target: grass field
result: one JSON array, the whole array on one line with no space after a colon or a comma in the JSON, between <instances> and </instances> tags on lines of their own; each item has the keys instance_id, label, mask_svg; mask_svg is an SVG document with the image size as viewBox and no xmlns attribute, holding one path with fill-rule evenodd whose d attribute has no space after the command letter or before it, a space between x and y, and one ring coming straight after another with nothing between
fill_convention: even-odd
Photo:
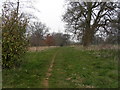
<instances>
[{"instance_id":1,"label":"grass field","mask_svg":"<svg viewBox=\"0 0 120 90\"><path fill-rule=\"evenodd\" d=\"M27 52L25 58L22 63L22 66L19 68L8 70L4 69L3 72L3 88L117 88L118 86L118 65L117 52L114 50L96 50L98 51L92 50L83 50L72 47L58 47L56 48L51 48L43 51L37 52ZM49 78L46 79L48 84L49 85L45 86L44 79L46 78L46 74L47 72L50 73ZM54 59L53 65L50 72L48 70L51 64L51 61Z\"/></svg>"}]
</instances>

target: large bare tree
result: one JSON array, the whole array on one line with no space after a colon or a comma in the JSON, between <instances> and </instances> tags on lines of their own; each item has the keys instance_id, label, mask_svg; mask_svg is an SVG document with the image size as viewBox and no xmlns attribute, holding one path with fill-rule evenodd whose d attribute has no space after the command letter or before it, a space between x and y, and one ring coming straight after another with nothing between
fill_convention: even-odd
<instances>
[{"instance_id":1,"label":"large bare tree","mask_svg":"<svg viewBox=\"0 0 120 90\"><path fill-rule=\"evenodd\" d=\"M81 36L82 40L83 46L87 46L91 44L93 40L94 36L96 33L100 33L107 34L112 33L112 31L110 27L110 23L116 18L118 7L118 3L112 2L72 2L68 1L68 6L66 12L63 16L63 21L67 22L66 23L67 28L66 30L75 34L79 39Z\"/></svg>"}]
</instances>

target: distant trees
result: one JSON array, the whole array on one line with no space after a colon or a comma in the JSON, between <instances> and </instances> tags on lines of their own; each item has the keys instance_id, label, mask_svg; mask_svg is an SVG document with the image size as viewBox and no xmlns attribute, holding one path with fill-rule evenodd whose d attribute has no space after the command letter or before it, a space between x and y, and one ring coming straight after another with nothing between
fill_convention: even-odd
<instances>
[{"instance_id":1,"label":"distant trees","mask_svg":"<svg viewBox=\"0 0 120 90\"><path fill-rule=\"evenodd\" d=\"M72 33L76 35L77 35L78 38L82 37L82 42L83 46L87 46L91 44L96 33L101 33L106 35L110 33L111 33L110 23L114 20L117 14L118 6L120 4L113 2L74 2L68 1L68 6L66 12L63 16L63 21L66 22L67 30L67 31Z\"/></svg>"},{"instance_id":2,"label":"distant trees","mask_svg":"<svg viewBox=\"0 0 120 90\"><path fill-rule=\"evenodd\" d=\"M34 22L30 24L28 28L28 32L27 30L28 34L28 36L27 37L29 41L31 47L32 46L59 46L68 45L69 43L70 35L69 34L57 33L51 33L50 35L48 27L44 24L40 22Z\"/></svg>"},{"instance_id":3,"label":"distant trees","mask_svg":"<svg viewBox=\"0 0 120 90\"><path fill-rule=\"evenodd\" d=\"M62 46L69 45L70 40L69 42L70 36L69 34L57 33L53 33L53 35L52 35L54 39L56 47L57 46Z\"/></svg>"},{"instance_id":4,"label":"distant trees","mask_svg":"<svg viewBox=\"0 0 120 90\"><path fill-rule=\"evenodd\" d=\"M111 32L108 36L105 41L107 42L105 43L114 44L120 44L120 12L119 10L117 16L116 14L117 18L114 19L110 25L111 27ZM120 7L119 6L119 8L120 8Z\"/></svg>"},{"instance_id":5,"label":"distant trees","mask_svg":"<svg viewBox=\"0 0 120 90\"><path fill-rule=\"evenodd\" d=\"M29 30L32 31L29 38L29 42L31 46L41 46L45 45L45 44L44 40L46 35L47 35L48 31L48 29L46 25L41 23L42 22L34 22L29 26Z\"/></svg>"},{"instance_id":6,"label":"distant trees","mask_svg":"<svg viewBox=\"0 0 120 90\"><path fill-rule=\"evenodd\" d=\"M45 41L44 39L45 45L50 46L54 46L55 45L55 41L52 35L48 34L45 39Z\"/></svg>"},{"instance_id":7,"label":"distant trees","mask_svg":"<svg viewBox=\"0 0 120 90\"><path fill-rule=\"evenodd\" d=\"M2 34L2 18L0 16L0 46L1 46Z\"/></svg>"},{"instance_id":8,"label":"distant trees","mask_svg":"<svg viewBox=\"0 0 120 90\"><path fill-rule=\"evenodd\" d=\"M118 13L117 22L117 27L118 31L117 38L118 44L120 44L120 12Z\"/></svg>"},{"instance_id":9,"label":"distant trees","mask_svg":"<svg viewBox=\"0 0 120 90\"><path fill-rule=\"evenodd\" d=\"M97 36L94 36L92 43L92 44L96 45L105 43L104 38L99 36L100 35L95 35Z\"/></svg>"},{"instance_id":10,"label":"distant trees","mask_svg":"<svg viewBox=\"0 0 120 90\"><path fill-rule=\"evenodd\" d=\"M24 52L25 54L27 43L27 41L25 36L27 24L28 24L28 20L27 17L25 17L23 13L19 13L19 2L20 4L19 0L16 5L16 8L12 2L5 2L4 6L3 4L2 15L2 61L3 65L2 63L3 68L10 68L15 67L19 65L21 61L21 57L23 57Z\"/></svg>"}]
</instances>

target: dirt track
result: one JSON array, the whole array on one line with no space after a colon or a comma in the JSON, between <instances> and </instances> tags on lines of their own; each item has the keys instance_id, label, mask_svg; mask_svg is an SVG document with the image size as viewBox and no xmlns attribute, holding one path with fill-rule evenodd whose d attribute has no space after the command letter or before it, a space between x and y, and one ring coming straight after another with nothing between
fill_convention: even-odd
<instances>
[{"instance_id":1,"label":"dirt track","mask_svg":"<svg viewBox=\"0 0 120 90\"><path fill-rule=\"evenodd\" d=\"M45 88L49 88L49 79L52 74L51 72L52 72L54 64L55 58L58 52L57 50L53 57L50 64L47 72L46 71L46 75L44 79L43 80L43 85Z\"/></svg>"}]
</instances>

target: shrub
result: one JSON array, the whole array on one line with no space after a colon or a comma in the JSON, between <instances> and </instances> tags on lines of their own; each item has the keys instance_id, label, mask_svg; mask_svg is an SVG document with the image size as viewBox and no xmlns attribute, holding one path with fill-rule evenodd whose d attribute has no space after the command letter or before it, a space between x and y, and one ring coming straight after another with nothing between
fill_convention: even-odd
<instances>
[{"instance_id":1,"label":"shrub","mask_svg":"<svg viewBox=\"0 0 120 90\"><path fill-rule=\"evenodd\" d=\"M25 36L26 28L28 21L24 16L23 14L19 14L18 11L19 3L18 1L17 8L11 9L10 10L10 6L7 4L4 5L4 8L2 14L2 59L3 65L2 63L3 68L8 68L15 67L19 65L20 65L21 59L22 56L23 58L23 54L24 54L26 50L27 40Z\"/></svg>"}]
</instances>

